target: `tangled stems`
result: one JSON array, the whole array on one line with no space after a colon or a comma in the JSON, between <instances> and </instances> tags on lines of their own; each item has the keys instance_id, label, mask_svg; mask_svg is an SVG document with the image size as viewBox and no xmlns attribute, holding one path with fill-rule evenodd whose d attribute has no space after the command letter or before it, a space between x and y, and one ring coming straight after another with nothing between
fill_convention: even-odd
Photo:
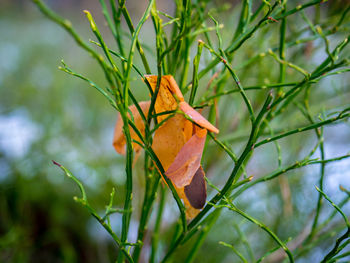
<instances>
[{"instance_id":1,"label":"tangled stems","mask_svg":"<svg viewBox=\"0 0 350 263\"><path fill-rule=\"evenodd\" d=\"M264 116L268 109L273 97L271 93L269 93L265 102L258 116L253 124L249 139L241 155L238 159L230 176L226 182L223 188L212 198L198 215L192 220L188 226L188 230L192 230L209 211L215 205L228 193L232 186L234 182L238 180L239 171L244 162L246 158L254 149L253 145L257 139L256 135L258 134L259 129L259 125L263 119ZM177 246L179 246L182 241L186 236L186 232L184 230L183 232L170 249L164 258L162 262L166 262L171 255L174 251Z\"/></svg>"},{"instance_id":2,"label":"tangled stems","mask_svg":"<svg viewBox=\"0 0 350 263\"><path fill-rule=\"evenodd\" d=\"M261 135L254 136L255 132L258 134L264 130L265 126L264 124L259 127L259 123L253 123L252 130L246 146L241 156L236 163L235 167L224 187L218 194L214 196L196 218L189 224L188 229L190 230L196 226L196 225L213 206L222 199L233 183L238 171L243 163L246 157L250 154L254 147L258 147L262 145L279 139L297 133L317 128L334 122L344 118L349 118L348 109L344 109L338 116L301 128L296 129L256 143L257 138ZM267 112L266 108L273 108L288 97L292 95L301 87L305 85L306 83L311 82L330 71L343 65L343 62L326 67L330 60L329 56L315 71L299 83L295 85L292 89L283 96L279 97L270 105L265 103L265 111ZM163 261L164 262L168 259L173 252L182 242L186 237L186 233L183 233L169 250ZM267 117L268 121L281 112L281 109L285 108L291 100L286 100L286 102L277 110L275 112L271 111ZM348 43L347 39L339 44L333 52L334 55L339 52ZM243 88L239 86L240 84L239 80L237 79L232 70L228 67L242 93ZM218 59L221 57L209 47L205 45ZM251 108L245 94L243 96L249 109ZM286 169L282 169L280 173L271 177L273 178L287 171ZM288 250L287 254L291 262L294 259ZM265 113L262 109L257 119L261 118ZM225 65L228 65L225 59L221 58ZM251 109L249 111L251 116L254 116ZM282 80L285 73L281 72ZM297 162L294 166L301 166ZM347 156L338 158L340 159L349 157ZM286 71L283 67L281 70ZM290 169L294 169L293 165ZM256 129L258 126L260 130ZM324 161L319 163L325 163Z\"/></svg>"},{"instance_id":3,"label":"tangled stems","mask_svg":"<svg viewBox=\"0 0 350 263\"><path fill-rule=\"evenodd\" d=\"M93 217L97 219L97 220L106 230L111 236L118 245L121 250L123 254L128 260L130 262L134 262L128 251L125 248L122 242L117 236L112 229L110 225L111 224L106 223L104 219L107 215L103 218L100 217L97 213L90 205L88 202L86 192L82 184L81 183L70 171L60 164L54 161L51 161L57 166L62 169L62 170L68 178L72 179L77 185L82 195L82 198L74 197L74 200L79 203L88 210ZM123 212L123 214L125 213L129 213L128 210L127 212Z\"/></svg>"},{"instance_id":4,"label":"tangled stems","mask_svg":"<svg viewBox=\"0 0 350 263\"><path fill-rule=\"evenodd\" d=\"M295 31L287 26L290 16L322 2L313 0L295 7L287 1L264 1L256 8L251 0L242 1L240 16L236 30L228 38L221 35L221 31L226 30L215 18L220 7L208 10L208 1L183 1L175 0L176 6L175 15L170 15L157 9L155 0L149 1L141 18L135 27L124 1L109 0L110 11L104 0L100 0L103 14L117 45L118 51L113 50L107 44L89 11L85 11L92 31L97 40L85 43L67 20L61 18L46 7L41 0L33 0L44 14L67 30L81 48L87 51L98 63L102 69L108 84L108 88L102 88L90 79L74 71L62 62L61 70L86 82L106 98L115 110L119 111L124 124L123 130L126 140L126 162L125 166L126 186L124 205L123 209L113 208L111 201L104 217L99 217L87 202L85 190L80 203L95 217L114 239L119 249L118 262L136 262L140 260L147 235L152 208L159 192L160 198L154 229L155 234L151 241L151 262L158 262L158 249L165 246L161 239L161 228L166 196L165 188L160 185L161 177L166 181L180 211L180 223L173 243L169 243L169 247L162 261L168 261L177 249L198 233L196 241L190 254L186 257L186 262L192 262L209 232L224 209L228 209L242 216L268 233L292 262L299 254L292 254L284 242L265 225L238 208L232 201L254 185L272 180L292 170L309 165L317 164L321 165L320 190L323 191L324 166L328 163L348 158L349 154L326 160L320 128L347 120L350 116L350 108L346 106L334 113L330 114L318 121L314 121L307 105L300 106L297 101L298 96L303 92L307 93L324 78L349 71L349 58L343 56L342 52L348 44L348 36L331 51L328 36L347 29L346 16L350 8L345 9L340 17L332 27L326 26L328 21L314 24L308 17L302 16L308 27ZM212 133L208 135L215 143L230 159L233 169L221 188L209 183L217 192L198 215L189 224L186 220L185 208L172 183L164 174L164 170L152 147L154 132L179 111L164 112L169 115L162 121L158 123L155 111L155 102L159 92L161 76L171 74L179 80L180 87L184 94L188 92L188 102L195 108L204 108L211 105L208 120L219 122L222 117L217 111L224 99L237 93L242 104L240 119L242 125L250 120L249 126L250 132L245 132L245 143L242 152L236 155L229 144L229 135L225 134L225 123L221 125L224 136L216 138ZM137 240L134 244L127 242L132 209L133 186L133 146L136 142L145 149L144 166L145 188L140 215ZM315 130L318 139L317 146L303 159L283 166L281 150L278 140L305 132ZM262 177L253 180L247 173L245 166L252 156L255 148L275 142L278 156L278 169ZM290 57L287 49L317 39L322 40L325 47L326 58L312 70ZM265 52L253 53L250 59L235 63L240 51L262 32L274 26L278 27L279 43ZM281 127L274 129L271 123L291 105L298 105L309 122L304 125L295 125L287 131ZM251 86L244 85L246 78L251 78L265 56L278 66L280 72L276 74L277 79L269 82L259 82ZM151 103L148 113L144 115L129 81L135 72L143 79L146 85L145 90L151 94ZM152 19L155 35L154 64L146 53L147 49L139 37L142 27L148 18ZM109 225L109 214L117 211L122 212L121 238L116 236ZM145 125L145 135L138 130L132 116L127 112L130 102L135 105ZM334 260L343 247L348 234L338 239L334 247L325 258L326 261ZM310 234L310 240L324 223L318 224L321 205L321 198L325 196L320 191L313 228ZM156 87L153 91L144 76L153 72L158 76ZM130 44L127 49L121 25L121 19L125 20L129 32ZM207 76L211 79L203 96L200 80ZM231 245L222 241L221 244L230 247L239 258L244 261L244 254ZM143 69L133 61L137 51L140 56ZM319 147L321 154L321 160L311 157ZM130 132L136 133L140 139L140 143L132 140ZM101 54L90 47L91 43L100 48ZM273 247L261 259L277 250ZM215 42L210 32L214 30L217 38ZM304 36L309 29L313 34ZM128 248L133 245L133 254ZM173 27L169 35L166 30ZM197 40L201 35L205 41ZM293 79L295 73L302 73ZM248 76L240 72L250 72ZM239 180L243 173L245 179ZM215 26L207 26L213 22Z\"/></svg>"},{"instance_id":5,"label":"tangled stems","mask_svg":"<svg viewBox=\"0 0 350 263\"><path fill-rule=\"evenodd\" d=\"M230 210L231 210L239 214L256 225L261 228L271 236L286 253L287 254L290 261L290 262L294 262L294 259L292 254L286 245L280 240L276 234L272 232L269 228L257 220L250 216L246 213L236 207L232 202L227 199L223 200L229 205L223 205L226 207Z\"/></svg>"},{"instance_id":6,"label":"tangled stems","mask_svg":"<svg viewBox=\"0 0 350 263\"><path fill-rule=\"evenodd\" d=\"M247 143L241 155L238 159L236 164L230 176L226 182L224 186L218 194L214 196L204 208L191 222L188 227L190 229L194 227L201 219L212 207L215 204L224 197L231 187L233 183L237 181L237 174L245 160L248 155L253 151L254 147L253 147L257 139L257 135L259 131L259 126L263 118L267 111L271 101L273 97L271 93L269 93L265 102L261 110L252 127L251 133Z\"/></svg>"}]
</instances>

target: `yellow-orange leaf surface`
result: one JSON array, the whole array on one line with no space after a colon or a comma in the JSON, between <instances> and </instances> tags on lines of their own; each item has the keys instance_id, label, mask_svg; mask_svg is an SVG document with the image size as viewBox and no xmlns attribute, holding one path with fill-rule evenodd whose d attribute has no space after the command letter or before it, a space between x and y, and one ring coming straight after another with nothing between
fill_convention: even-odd
<instances>
[{"instance_id":1,"label":"yellow-orange leaf surface","mask_svg":"<svg viewBox=\"0 0 350 263\"><path fill-rule=\"evenodd\" d=\"M154 107L156 114L168 111L172 111L180 109L183 112L198 125L194 124L190 121L182 114L177 113L173 116L165 121L155 132L153 140L152 148L160 161L167 177L172 181L179 196L184 202L186 209L186 215L188 219L192 219L200 210L204 206L206 198L206 186L204 178L204 172L200 164L205 141L208 130L217 133L220 131L209 122L200 114L184 101L184 98L174 79L171 75L162 76L158 94L155 103ZM119 114L115 130L113 144L118 153L125 154L125 138L122 131L123 123ZM129 107L133 117L136 126L144 136L145 130L145 126L139 113L134 105ZM154 91L156 87L157 80L157 76L147 74L146 78ZM140 102L139 104L146 117L151 102ZM130 126L131 138L141 143L140 139ZM169 117L169 113L157 116L158 123ZM133 143L134 151L139 152L140 148L139 144Z\"/></svg>"}]
</instances>

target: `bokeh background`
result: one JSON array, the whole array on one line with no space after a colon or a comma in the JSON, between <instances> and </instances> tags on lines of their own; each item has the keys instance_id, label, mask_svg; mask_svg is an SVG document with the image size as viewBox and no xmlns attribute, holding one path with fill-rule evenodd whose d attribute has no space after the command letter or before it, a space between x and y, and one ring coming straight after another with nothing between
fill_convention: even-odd
<instances>
[{"instance_id":1,"label":"bokeh background","mask_svg":"<svg viewBox=\"0 0 350 263\"><path fill-rule=\"evenodd\" d=\"M71 170L85 185L90 203L102 213L109 199L112 188L116 188L116 205L121 207L124 190L124 158L116 154L112 146L113 129L116 121L116 113L103 97L85 83L66 74L58 69L61 59L77 72L82 73L100 84L104 84L103 74L85 51L81 50L64 30L44 17L30 1L0 0L0 262L111 262L115 257L116 248L111 239L92 217L78 204L73 201L72 197L79 194L77 187L52 164L51 159L61 163ZM301 232L307 225L317 200L317 193L314 187L319 179L319 166L311 166L287 174L291 191L289 212L284 211L279 182L271 183L256 187L246 193L238 200L241 207L267 224L284 240ZM226 212L212 230L203 246L196 262L234 262L238 259L228 248L218 245L219 240L234 244L239 248L244 246L238 230L243 231L257 254L261 256L267 247L274 247L273 241L258 229L230 212ZM52 0L45 2L61 15L68 18L84 39L94 38L84 14L84 8L91 11L106 39L112 40L104 21L99 3L93 0ZM349 73L322 81L312 96L314 114L330 109L339 109L349 104ZM343 155L350 151L350 122L345 122L325 128L325 146L327 158ZM348 159L326 166L326 192L337 202L345 196L338 188L340 184L350 189L350 163ZM316 141L315 133L311 131L298 137L281 140L283 161L286 165L306 154ZM222 115L220 122L237 132L233 138L223 136L238 153L247 132L247 122L240 116L240 105L221 105L223 111L231 109L234 115ZM268 60L238 73L243 83L249 85L277 80L279 66ZM261 176L277 168L276 155L273 144L257 150L247 169L248 175ZM208 174L218 186L224 182L231 170L232 164L228 158L213 145L212 152L219 151L215 160L212 154L205 154L203 163L208 163ZM320 62L325 56L321 40L292 49L289 55L297 57L295 62L310 68ZM219 21L226 25L222 33L231 36L239 17L237 6L240 1L220 2L214 3L222 5L229 3L231 7ZM168 194L162 234L166 236L171 234L178 215L176 207ZM317 262L331 246L335 239L327 238L298 262ZM146 56L154 56L154 36L151 23L147 22L141 32L140 39L146 46ZM347 1L332 1L321 9L323 16L338 17ZM238 62L270 46L265 41L258 44L253 41L248 42L245 52L238 55ZM133 21L138 21L148 1L126 1ZM135 187L140 193L134 202L136 207L140 206L143 190L142 163L135 166ZM289 119L280 119L274 127L291 127L302 119L301 114L294 110ZM147 91L135 74L131 76L133 85L140 88L139 98L147 98ZM173 1L158 1L158 9L171 13L174 7ZM271 46L278 45L278 25L269 36ZM136 236L137 223L137 211L131 225L130 241ZM112 217L114 229L120 228L120 214ZM327 206L321 215L324 219L333 209ZM337 216L331 226L341 226L342 220ZM331 43L337 43L346 32L339 36L335 36ZM154 71L155 61L149 60ZM349 204L343 208L349 214ZM138 56L134 62L141 65ZM292 16L298 22L300 17ZM296 22L291 27L299 27ZM346 26L350 22L347 17Z\"/></svg>"}]
</instances>

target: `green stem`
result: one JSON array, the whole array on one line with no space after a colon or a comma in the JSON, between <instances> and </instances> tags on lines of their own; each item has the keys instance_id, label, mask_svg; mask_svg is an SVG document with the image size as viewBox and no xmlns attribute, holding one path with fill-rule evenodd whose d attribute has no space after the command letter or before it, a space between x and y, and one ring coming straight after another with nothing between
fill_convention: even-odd
<instances>
[{"instance_id":1,"label":"green stem","mask_svg":"<svg viewBox=\"0 0 350 263\"><path fill-rule=\"evenodd\" d=\"M344 155L339 157L328 159L323 160L319 160L313 159L314 160L302 159L304 160L294 162L293 164L286 167L281 168L276 171L272 173L254 180L248 184L244 186L234 193L229 199L232 200L236 199L237 197L248 189L259 183L266 182L276 178L281 175L286 173L287 172L292 170L310 165L317 164L324 164L336 161L339 161L350 157L350 155Z\"/></svg>"},{"instance_id":2,"label":"green stem","mask_svg":"<svg viewBox=\"0 0 350 263\"><path fill-rule=\"evenodd\" d=\"M143 204L142 209L137 238L138 242L143 242L144 238L147 228L148 221L150 217L150 213L155 199L160 180L160 176L156 176L153 183L152 188L146 187L144 200ZM136 246L133 254L133 258L135 262L138 262L142 247L143 246L138 246L137 248ZM146 181L151 179L146 177Z\"/></svg>"},{"instance_id":3,"label":"green stem","mask_svg":"<svg viewBox=\"0 0 350 263\"><path fill-rule=\"evenodd\" d=\"M82 198L74 197L75 201L80 203L83 207L87 209L93 217L97 219L97 220L105 229L111 236L113 239L115 241L125 257L129 260L130 263L134 262L130 255L126 250L122 242L107 223L102 219L90 205L88 202L86 192L81 182L66 168L60 164L54 161L53 162L53 163L63 170L66 176L73 180L78 186L81 192L82 196Z\"/></svg>"},{"instance_id":4,"label":"green stem","mask_svg":"<svg viewBox=\"0 0 350 263\"><path fill-rule=\"evenodd\" d=\"M210 47L203 42L202 42L204 46L205 47L213 54L218 58L220 58L223 63L230 73L235 82L244 101L246 105L250 115L250 119L253 124L255 121L255 115L251 104L244 90L238 77L232 68L228 63L226 59L221 56Z\"/></svg>"},{"instance_id":5,"label":"green stem","mask_svg":"<svg viewBox=\"0 0 350 263\"><path fill-rule=\"evenodd\" d=\"M120 9L125 19L128 26L130 32L133 36L133 42L135 42L136 46L137 49L139 53L144 66L145 70L147 74L151 74L151 72L147 59L139 41L137 37L138 33L135 34L135 30L136 32L138 30L136 26L136 30L134 28L131 18L127 9L125 5L125 0L123 1L119 0L119 3ZM151 5L152 7L153 0L150 0L150 3L149 3L147 8L146 11L148 10ZM141 21L147 17L143 16L140 21L138 25L139 26Z\"/></svg>"},{"instance_id":6,"label":"green stem","mask_svg":"<svg viewBox=\"0 0 350 263\"><path fill-rule=\"evenodd\" d=\"M255 144L255 148L256 148L267 143L283 138L291 135L294 134L310 130L327 125L335 122L342 119L347 118L350 116L350 113L340 113L342 114L338 114L338 116L333 117L320 122L315 123L304 127L299 128L277 135L273 137L268 138L260 141Z\"/></svg>"},{"instance_id":7,"label":"green stem","mask_svg":"<svg viewBox=\"0 0 350 263\"><path fill-rule=\"evenodd\" d=\"M114 83L112 79L109 67L107 65L103 59L103 57L97 53L84 42L83 41L73 28L71 22L68 20L64 19L56 14L56 13L50 10L42 1L43 0L32 0L37 6L44 15L45 15L51 20L61 26L71 35L78 45L88 52L99 64L103 70L105 74L107 80L109 84L113 87L114 87Z\"/></svg>"},{"instance_id":8,"label":"green stem","mask_svg":"<svg viewBox=\"0 0 350 263\"><path fill-rule=\"evenodd\" d=\"M129 79L130 71L132 67L135 48L137 46L138 40L138 36L140 32L142 25L145 23L149 16L153 5L154 0L150 0L150 1L145 11L136 28L133 32L132 40L130 49L128 57L126 69L124 75L124 87L123 91L124 101L124 107L127 108L128 106L128 95L129 83L130 83ZM150 73L150 69L145 67L147 73ZM126 10L125 5L124 8Z\"/></svg>"},{"instance_id":9,"label":"green stem","mask_svg":"<svg viewBox=\"0 0 350 263\"><path fill-rule=\"evenodd\" d=\"M213 213L210 215L210 219L206 220L208 221L206 225L204 225L201 229L201 231L196 241L195 241L193 246L190 250L187 257L184 262L188 263L193 262L201 246L205 240L210 230L213 226L217 220L220 214L219 212L215 212L217 213Z\"/></svg>"},{"instance_id":10,"label":"green stem","mask_svg":"<svg viewBox=\"0 0 350 263\"><path fill-rule=\"evenodd\" d=\"M122 57L125 57L125 53L123 44L121 35L122 36L121 32L122 32L120 23L121 21L120 16L121 18L121 9L117 9L115 0L110 0L110 5L112 10L114 23L115 27L115 35L116 33L115 39L117 43L119 50L120 53ZM126 63L123 63L123 68L125 71L126 65Z\"/></svg>"},{"instance_id":11,"label":"green stem","mask_svg":"<svg viewBox=\"0 0 350 263\"><path fill-rule=\"evenodd\" d=\"M252 217L246 213L236 207L231 201L227 200L228 202L228 206L225 206L229 209L235 212L236 212L248 220L255 224L269 234L276 242L286 253L290 261L290 262L294 262L294 258L292 254L288 248L284 243L284 242L279 239L277 235L273 232L265 225L256 219Z\"/></svg>"},{"instance_id":12,"label":"green stem","mask_svg":"<svg viewBox=\"0 0 350 263\"><path fill-rule=\"evenodd\" d=\"M198 77L197 72L198 74L198 69L202 51L204 43L205 42L199 41L198 44L197 53L193 61L193 70L192 87L189 101L189 105L193 105L194 100L198 86Z\"/></svg>"},{"instance_id":13,"label":"green stem","mask_svg":"<svg viewBox=\"0 0 350 263\"><path fill-rule=\"evenodd\" d=\"M152 247L151 251L150 262L152 263L156 262L156 256L159 244L160 229L161 225L162 217L165 204L165 190L166 188L162 186L160 192L160 199L159 204L156 221L153 233L152 234Z\"/></svg>"}]
</instances>

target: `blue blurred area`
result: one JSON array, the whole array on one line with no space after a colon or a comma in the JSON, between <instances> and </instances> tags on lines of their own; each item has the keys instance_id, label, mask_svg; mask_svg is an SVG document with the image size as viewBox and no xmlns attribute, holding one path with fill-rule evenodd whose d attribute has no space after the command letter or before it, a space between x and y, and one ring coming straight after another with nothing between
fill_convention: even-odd
<instances>
[{"instance_id":1,"label":"blue blurred area","mask_svg":"<svg viewBox=\"0 0 350 263\"><path fill-rule=\"evenodd\" d=\"M0 8L0 180L0 262L110 262L109 252L115 249L105 233L98 228L104 236L103 240L88 236L90 215L71 199L79 193L74 185L51 163L53 159L68 166L88 189L89 196L100 210L102 210L112 188L120 186L119 193L123 192L123 160L115 154L111 144L116 114L109 105L85 83L66 74L58 69L61 58L76 71L89 75L104 85L102 72L96 70L90 57L76 46L73 40L60 28L46 19L30 1L1 1ZM51 1L51 6L71 19L77 29L81 28L86 37L91 37L82 9L87 5L91 8L98 7L94 1ZM99 8L96 13L100 14Z\"/></svg>"}]
</instances>

